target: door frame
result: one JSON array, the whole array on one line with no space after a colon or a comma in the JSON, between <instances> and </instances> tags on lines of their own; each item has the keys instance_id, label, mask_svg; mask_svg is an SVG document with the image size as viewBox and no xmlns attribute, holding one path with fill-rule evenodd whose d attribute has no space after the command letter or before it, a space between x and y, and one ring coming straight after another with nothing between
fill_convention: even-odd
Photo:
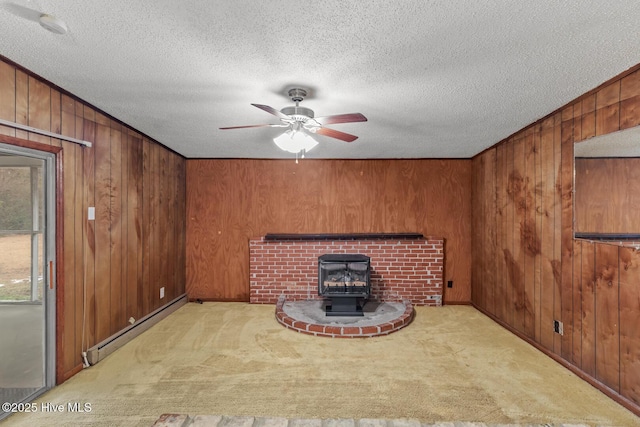
<instances>
[{"instance_id":1,"label":"door frame","mask_svg":"<svg viewBox=\"0 0 640 427\"><path fill-rule=\"evenodd\" d=\"M0 134L0 143L54 154L54 194L55 206L53 207L55 215L55 240L54 244L55 250L55 260L52 266L45 266L45 273L49 275L49 287L54 286L55 292L55 335L54 349L54 361L47 360L47 368L51 370L54 380L52 385L61 384L64 380L64 347L61 340L64 335L64 267L63 238L64 234L63 223L63 209L64 205L63 182L63 151L61 147Z\"/></svg>"}]
</instances>

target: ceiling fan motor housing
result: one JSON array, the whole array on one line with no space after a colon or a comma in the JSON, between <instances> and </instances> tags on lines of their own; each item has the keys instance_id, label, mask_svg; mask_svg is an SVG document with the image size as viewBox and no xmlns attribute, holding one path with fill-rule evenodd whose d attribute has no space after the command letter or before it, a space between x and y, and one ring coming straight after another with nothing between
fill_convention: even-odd
<instances>
[{"instance_id":1,"label":"ceiling fan motor housing","mask_svg":"<svg viewBox=\"0 0 640 427\"><path fill-rule=\"evenodd\" d=\"M311 109L303 107L297 106L289 106L282 109L281 110L282 113L293 117L297 119L299 117L302 119L310 118L314 118L314 113Z\"/></svg>"}]
</instances>

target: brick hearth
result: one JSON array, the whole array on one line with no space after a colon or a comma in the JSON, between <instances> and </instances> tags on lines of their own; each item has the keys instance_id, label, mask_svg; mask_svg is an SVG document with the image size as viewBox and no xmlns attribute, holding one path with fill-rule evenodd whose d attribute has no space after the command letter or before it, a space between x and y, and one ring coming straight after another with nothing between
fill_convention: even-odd
<instances>
[{"instance_id":1,"label":"brick hearth","mask_svg":"<svg viewBox=\"0 0 640 427\"><path fill-rule=\"evenodd\" d=\"M284 295L288 301L320 299L317 293L318 256L331 253L345 253L362 254L371 257L371 299L383 302L401 302L406 300L416 305L442 306L443 285L444 239L435 237L397 239L359 239L315 240L291 239L271 240L263 237L249 240L250 258L250 303L276 304L279 296Z\"/></svg>"},{"instance_id":2,"label":"brick hearth","mask_svg":"<svg viewBox=\"0 0 640 427\"><path fill-rule=\"evenodd\" d=\"M362 326L353 326L334 324L323 324L306 322L295 318L288 315L284 309L285 300L285 296L280 296L276 305L275 317L277 321L285 327L304 334L336 338L368 338L390 334L403 328L412 322L414 315L414 310L412 304L407 301L404 302L405 310L399 316L392 320L380 323L376 325Z\"/></svg>"}]
</instances>

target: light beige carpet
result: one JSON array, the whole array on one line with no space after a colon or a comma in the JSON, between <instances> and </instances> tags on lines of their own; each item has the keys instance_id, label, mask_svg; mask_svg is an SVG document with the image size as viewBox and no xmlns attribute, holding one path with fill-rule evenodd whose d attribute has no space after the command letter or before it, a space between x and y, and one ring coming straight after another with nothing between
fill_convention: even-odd
<instances>
[{"instance_id":1,"label":"light beige carpet","mask_svg":"<svg viewBox=\"0 0 640 427\"><path fill-rule=\"evenodd\" d=\"M91 403L91 413L50 413L20 414L9 417L2 425L31 426L65 425L120 426L150 426L162 413L243 415L264 417L313 418L412 418L426 423L442 421L470 421L490 423L581 423L595 425L640 426L640 419L538 351L508 332L479 312L469 306L417 307L415 320L408 327L388 336L365 339L341 339L309 336L286 329L274 321L275 306L238 303L190 303L104 360L39 398L35 403Z\"/></svg>"}]
</instances>

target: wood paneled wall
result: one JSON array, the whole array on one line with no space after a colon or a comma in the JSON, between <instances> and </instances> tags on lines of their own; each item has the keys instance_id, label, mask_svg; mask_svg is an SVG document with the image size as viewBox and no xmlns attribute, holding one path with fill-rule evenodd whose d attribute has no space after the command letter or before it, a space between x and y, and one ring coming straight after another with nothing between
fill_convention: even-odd
<instances>
[{"instance_id":1,"label":"wood paneled wall","mask_svg":"<svg viewBox=\"0 0 640 427\"><path fill-rule=\"evenodd\" d=\"M575 162L575 231L586 233L640 234L640 168L640 158L578 158Z\"/></svg>"},{"instance_id":2,"label":"wood paneled wall","mask_svg":"<svg viewBox=\"0 0 640 427\"><path fill-rule=\"evenodd\" d=\"M574 296L574 332L572 338L572 362L583 371L635 403L640 403L640 312L640 252L633 248L610 244L576 240L574 244L574 288L577 292Z\"/></svg>"},{"instance_id":3,"label":"wood paneled wall","mask_svg":"<svg viewBox=\"0 0 640 427\"><path fill-rule=\"evenodd\" d=\"M187 160L187 290L190 298L249 301L249 239L272 233L354 233L377 232L414 232L445 237L445 283L453 280L453 288L445 288L444 302L470 302L471 242L471 160L312 160L306 159L297 164L292 160Z\"/></svg>"},{"instance_id":4,"label":"wood paneled wall","mask_svg":"<svg viewBox=\"0 0 640 427\"><path fill-rule=\"evenodd\" d=\"M640 336L635 330L640 323L640 300L637 294L640 282L639 256L631 249L623 249L604 244L578 243L573 240L573 143L590 137L640 125L640 67L636 67L512 136L473 159L473 237L472 300L474 305L494 317L506 326L565 362L627 406L640 414L640 371L637 364L640 348ZM553 320L563 322L564 335L553 332Z\"/></svg>"},{"instance_id":5,"label":"wood paneled wall","mask_svg":"<svg viewBox=\"0 0 640 427\"><path fill-rule=\"evenodd\" d=\"M61 323L58 335L58 382L62 381L82 368L81 352L127 327L129 318L139 319L185 292L185 159L69 95L10 63L0 60L0 118L91 142L91 148L2 126L0 130L4 142L24 146L24 140L62 147L63 168L59 173L63 183L62 201L63 231L57 238L62 240L62 253L58 254L58 292L65 310L57 315ZM95 206L95 221L86 220L89 206ZM159 299L159 287L165 287L165 298ZM83 313L86 317L83 329Z\"/></svg>"}]
</instances>

